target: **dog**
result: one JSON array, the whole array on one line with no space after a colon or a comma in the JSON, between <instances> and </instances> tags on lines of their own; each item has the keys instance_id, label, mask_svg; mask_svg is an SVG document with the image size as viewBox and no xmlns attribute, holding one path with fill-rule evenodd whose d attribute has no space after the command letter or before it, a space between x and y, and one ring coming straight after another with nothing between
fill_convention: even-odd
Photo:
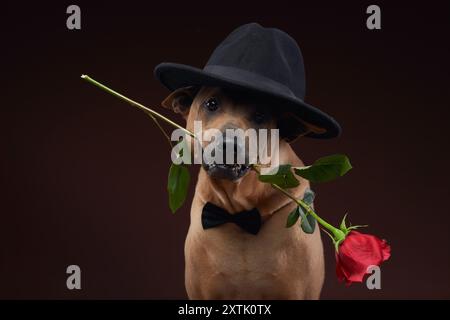
<instances>
[{"instance_id":1,"label":"dog","mask_svg":"<svg viewBox=\"0 0 450 320\"><path fill-rule=\"evenodd\" d=\"M306 234L297 227L286 228L286 219L296 206L294 202L267 184L258 181L256 173L246 167L236 171L232 165L224 165L219 169L203 165L200 170L191 209L191 222L185 244L185 285L189 299L319 299L324 277L324 261L322 243L318 227L313 234ZM194 132L194 121L202 121L204 131L213 127L224 133L228 129L280 129L280 134L283 140L279 141L278 155L280 164L304 165L291 147L288 141L290 136L298 136L298 133L289 132L284 128L307 128L305 132L322 130L297 118L299 125L293 126L288 124L295 116L289 113L275 114L270 106L264 105L257 98L253 99L244 93L237 93L216 87L203 87L198 90L194 88L177 90L163 101L162 105L182 115L186 121L186 129ZM227 223L215 228L204 230L201 223L202 210L208 201L232 214L245 210L257 208L261 215L262 225L257 235L249 234L235 224ZM309 187L308 181L299 177L300 185L289 192L297 198L302 199L305 192Z\"/></svg>"},{"instance_id":2,"label":"dog","mask_svg":"<svg viewBox=\"0 0 450 320\"><path fill-rule=\"evenodd\" d=\"M191 208L191 222L185 244L185 283L188 297L192 299L319 299L324 279L324 262L322 242L318 226L311 235L304 232L297 225L286 229L287 216L296 208L296 204L269 184L260 182L257 173L246 163L221 164L217 163L202 163ZM279 129L278 151L270 155L271 160L278 159L278 164L304 165L290 145L297 137L328 139L338 136L341 130L339 124L329 115L305 102L305 73L302 54L295 40L284 31L274 28L266 28L256 23L250 23L239 27L229 34L215 49L203 69L175 63L163 62L156 66L154 72L157 79L172 92L161 104L183 116L188 130L194 132L194 121L202 121L202 130L217 129L223 134L229 129ZM297 187L289 189L291 195L301 200L310 191L308 181L298 177L300 183ZM222 146L223 150L233 150L235 156L247 150L238 144L225 139ZM275 143L270 136L268 145ZM204 142L203 148L210 146Z\"/></svg>"}]
</instances>

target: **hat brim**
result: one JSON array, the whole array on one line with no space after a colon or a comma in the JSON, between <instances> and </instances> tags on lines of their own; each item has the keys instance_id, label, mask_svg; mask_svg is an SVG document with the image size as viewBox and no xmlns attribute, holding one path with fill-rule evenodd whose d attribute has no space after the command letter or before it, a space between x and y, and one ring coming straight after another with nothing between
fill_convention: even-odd
<instances>
[{"instance_id":1,"label":"hat brim","mask_svg":"<svg viewBox=\"0 0 450 320\"><path fill-rule=\"evenodd\" d=\"M306 135L308 137L322 139L329 139L339 136L341 132L341 128L335 119L318 109L293 96L284 94L276 90L272 90L262 78L260 82L253 76L248 82L243 79L235 79L225 76L209 72L201 69L186 65L174 63L161 63L155 67L154 72L157 79L167 88L172 91L189 86L203 86L222 87L241 90L249 90L254 93L273 98L280 101L286 109L296 114L303 120L315 126L325 129L326 131L322 133L310 133Z\"/></svg>"}]
</instances>

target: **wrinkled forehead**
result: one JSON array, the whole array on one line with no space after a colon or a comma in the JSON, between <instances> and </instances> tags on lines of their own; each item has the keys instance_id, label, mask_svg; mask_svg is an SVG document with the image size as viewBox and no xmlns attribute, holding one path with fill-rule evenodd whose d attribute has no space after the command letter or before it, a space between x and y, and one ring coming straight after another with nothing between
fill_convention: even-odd
<instances>
[{"instance_id":1,"label":"wrinkled forehead","mask_svg":"<svg viewBox=\"0 0 450 320\"><path fill-rule=\"evenodd\" d=\"M222 94L222 89L219 87L210 87L202 86L198 92L194 100L195 102L197 99L197 102L202 101L207 98L211 96Z\"/></svg>"}]
</instances>

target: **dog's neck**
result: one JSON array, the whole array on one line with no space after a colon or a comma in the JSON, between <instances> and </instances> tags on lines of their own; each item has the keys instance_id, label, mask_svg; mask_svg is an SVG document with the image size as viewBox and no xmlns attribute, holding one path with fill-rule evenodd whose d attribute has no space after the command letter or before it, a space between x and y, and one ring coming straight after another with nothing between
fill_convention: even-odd
<instances>
[{"instance_id":1,"label":"dog's neck","mask_svg":"<svg viewBox=\"0 0 450 320\"><path fill-rule=\"evenodd\" d=\"M199 173L199 177L196 189L196 193L204 203L211 202L221 207L231 213L236 213L245 210L258 209L263 217L269 216L290 203L291 200L270 186L270 184L260 182L257 177L257 173L252 170L243 177L237 181L221 180L210 177L202 167ZM290 164L294 166L303 166L302 162L292 149L288 143L281 141L279 148L279 164ZM299 186L295 188L289 189L289 193L297 197L301 196L308 185L307 181L298 177L301 182Z\"/></svg>"}]
</instances>

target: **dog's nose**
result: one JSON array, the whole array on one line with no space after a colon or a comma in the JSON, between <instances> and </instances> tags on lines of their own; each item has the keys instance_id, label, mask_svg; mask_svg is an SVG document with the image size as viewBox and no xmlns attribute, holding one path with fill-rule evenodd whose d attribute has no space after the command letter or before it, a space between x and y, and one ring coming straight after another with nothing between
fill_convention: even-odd
<instances>
[{"instance_id":1,"label":"dog's nose","mask_svg":"<svg viewBox=\"0 0 450 320\"><path fill-rule=\"evenodd\" d=\"M225 137L224 138L222 146L222 150L225 164L245 164L246 162L245 156L244 147L239 140L235 136L234 140L229 138Z\"/></svg>"}]
</instances>

